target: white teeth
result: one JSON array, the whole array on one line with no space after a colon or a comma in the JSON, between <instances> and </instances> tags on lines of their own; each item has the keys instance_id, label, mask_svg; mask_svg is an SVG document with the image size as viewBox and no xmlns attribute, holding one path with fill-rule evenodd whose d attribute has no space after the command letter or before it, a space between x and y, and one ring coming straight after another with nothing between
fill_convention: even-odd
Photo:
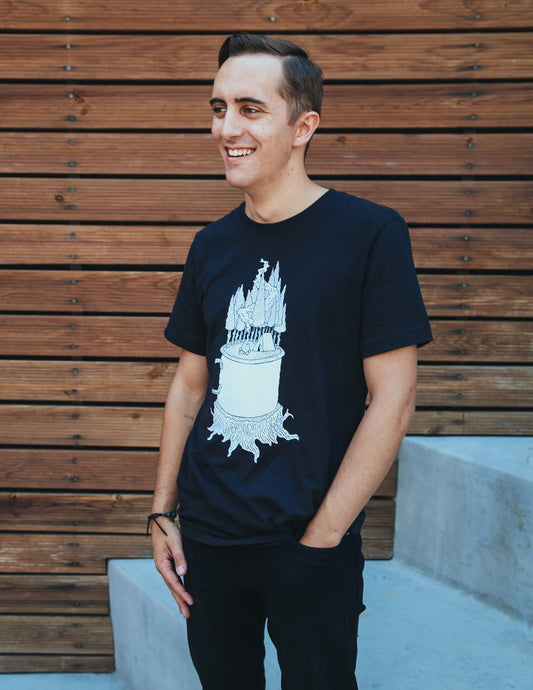
<instances>
[{"instance_id":1,"label":"white teeth","mask_svg":"<svg viewBox=\"0 0 533 690\"><path fill-rule=\"evenodd\" d=\"M229 157L239 157L249 155L255 151L252 149L227 149Z\"/></svg>"}]
</instances>

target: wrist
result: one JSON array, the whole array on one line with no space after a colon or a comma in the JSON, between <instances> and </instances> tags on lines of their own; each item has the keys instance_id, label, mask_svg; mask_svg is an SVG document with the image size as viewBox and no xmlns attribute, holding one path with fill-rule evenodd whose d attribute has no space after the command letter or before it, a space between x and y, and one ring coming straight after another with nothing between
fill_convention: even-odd
<instances>
[{"instance_id":1,"label":"wrist","mask_svg":"<svg viewBox=\"0 0 533 690\"><path fill-rule=\"evenodd\" d=\"M319 548L329 548L337 546L345 533L333 528L324 528L319 523L312 520L309 524L302 537L300 540L302 544Z\"/></svg>"},{"instance_id":2,"label":"wrist","mask_svg":"<svg viewBox=\"0 0 533 690\"><path fill-rule=\"evenodd\" d=\"M174 508L174 510L157 512L158 511L150 513L147 517L146 536L149 536L150 532L151 523L153 522L165 536L169 536L163 527L162 528L161 522L164 521L170 522L175 525L179 528L178 510Z\"/></svg>"}]
</instances>

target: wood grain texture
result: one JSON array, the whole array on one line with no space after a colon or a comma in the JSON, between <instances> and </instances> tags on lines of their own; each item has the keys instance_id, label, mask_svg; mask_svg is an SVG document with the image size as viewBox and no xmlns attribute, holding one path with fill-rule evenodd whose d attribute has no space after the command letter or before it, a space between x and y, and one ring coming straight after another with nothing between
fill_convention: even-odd
<instances>
[{"instance_id":1,"label":"wood grain texture","mask_svg":"<svg viewBox=\"0 0 533 690\"><path fill-rule=\"evenodd\" d=\"M439 316L490 317L510 318L514 317L531 318L531 307L533 303L533 276L485 275L420 275L420 283L423 297L431 316Z\"/></svg>"},{"instance_id":2,"label":"wood grain texture","mask_svg":"<svg viewBox=\"0 0 533 690\"><path fill-rule=\"evenodd\" d=\"M0 566L4 574L29 573L35 574L82 575L106 575L106 558L152 558L151 542L143 535L126 535L122 534L104 535L37 533L26 532L22 533L10 533L2 533L2 550L0 554ZM34 653L45 651L38 649Z\"/></svg>"},{"instance_id":3,"label":"wood grain texture","mask_svg":"<svg viewBox=\"0 0 533 690\"><path fill-rule=\"evenodd\" d=\"M109 615L109 586L108 577L104 575L90 576L69 576L18 574L16 575L0 575L0 614L49 614L104 615Z\"/></svg>"},{"instance_id":4,"label":"wood grain texture","mask_svg":"<svg viewBox=\"0 0 533 690\"><path fill-rule=\"evenodd\" d=\"M69 222L84 221L94 222L129 221L142 223L159 222L175 222L205 224L227 213L242 201L242 195L223 180L159 179L117 179L0 177L0 221L19 220L44 220ZM513 181L503 180L496 181L366 180L337 179L334 183L318 179L318 183L396 208L411 223L424 223L480 225L530 224L533 216L530 200L533 196L533 182L526 180Z\"/></svg>"},{"instance_id":5,"label":"wood grain texture","mask_svg":"<svg viewBox=\"0 0 533 690\"><path fill-rule=\"evenodd\" d=\"M114 657L111 653L107 655L71 655L55 654L51 655L33 654L16 654L12 655L0 654L0 673L110 673L115 670Z\"/></svg>"},{"instance_id":6,"label":"wood grain texture","mask_svg":"<svg viewBox=\"0 0 533 690\"><path fill-rule=\"evenodd\" d=\"M313 175L392 175L399 176L428 175L494 175L497 169L499 176L528 175L533 167L533 133L454 134L450 133L429 134L412 132L408 134L371 133L316 134L307 156L307 171ZM146 175L147 171L152 175L224 175L224 166L217 148L210 134L138 133L54 133L0 132L0 173L66 174Z\"/></svg>"},{"instance_id":7,"label":"wood grain texture","mask_svg":"<svg viewBox=\"0 0 533 690\"><path fill-rule=\"evenodd\" d=\"M89 447L158 448L162 421L162 408L136 406L120 407L41 405L18 405L6 403L0 407L4 426L3 433L3 442L7 444L28 445L28 440L35 446L43 445L64 446L75 448L82 446Z\"/></svg>"},{"instance_id":8,"label":"wood grain texture","mask_svg":"<svg viewBox=\"0 0 533 690\"><path fill-rule=\"evenodd\" d=\"M87 265L115 265L119 260L121 265L148 266L167 265L184 265L189 247L200 226L121 226L103 225L89 226L85 225L11 224L0 224L0 265L48 264Z\"/></svg>"},{"instance_id":9,"label":"wood grain texture","mask_svg":"<svg viewBox=\"0 0 533 690\"><path fill-rule=\"evenodd\" d=\"M4 653L41 654L113 654L113 641L110 617L98 616L57 616L21 615L16 616L8 615L0 616L0 634Z\"/></svg>"},{"instance_id":10,"label":"wood grain texture","mask_svg":"<svg viewBox=\"0 0 533 690\"><path fill-rule=\"evenodd\" d=\"M179 273L163 271L101 271L25 270L0 269L0 301L11 311L34 311L38 303L39 310L54 312L78 312L165 314L171 310L180 281ZM533 298L533 277L529 275L456 275L424 274L419 277L423 297L430 316L455 317L495 317L506 318L519 317L526 318L531 317L531 306ZM69 345L73 344L74 332L69 339Z\"/></svg>"},{"instance_id":11,"label":"wood grain texture","mask_svg":"<svg viewBox=\"0 0 533 690\"><path fill-rule=\"evenodd\" d=\"M64 490L84 492L88 491L129 492L153 492L158 456L158 451L128 450L89 450L75 449L69 450L33 448L0 448L0 485L11 491L19 489L54 491ZM394 483L395 474L390 481Z\"/></svg>"},{"instance_id":12,"label":"wood grain texture","mask_svg":"<svg viewBox=\"0 0 533 690\"><path fill-rule=\"evenodd\" d=\"M162 418L162 409L142 406L67 406L43 404L18 404L5 403L0 411L5 422L4 443L12 445L27 446L29 438L34 446L61 446L73 449L95 447L149 449L158 448ZM530 411L516 410L505 410L481 412L460 407L455 410L418 409L410 429L410 434L440 435L533 435L533 416Z\"/></svg>"},{"instance_id":13,"label":"wood grain texture","mask_svg":"<svg viewBox=\"0 0 533 690\"><path fill-rule=\"evenodd\" d=\"M0 265L8 266L12 264L23 265L45 264L77 266L113 265L118 258L122 265L144 266L173 265L177 267L184 264L190 244L200 226L138 226L35 224L16 224L2 223L0 227ZM472 227L464 229L441 227L411 227L410 232L415 265L420 269L477 270L529 270L533 264L533 230L528 227Z\"/></svg>"},{"instance_id":14,"label":"wood grain texture","mask_svg":"<svg viewBox=\"0 0 533 690\"><path fill-rule=\"evenodd\" d=\"M401 34L362 34L357 36L338 34L296 34L288 37L304 48L323 71L325 80L426 80L530 79L533 75L533 33L470 33L466 41L463 33L411 34L408 40L409 47L406 51L406 37ZM220 36L164 35L8 34L0 42L0 79L107 80L155 81L170 80L212 80L217 69L217 55L222 40Z\"/></svg>"},{"instance_id":15,"label":"wood grain texture","mask_svg":"<svg viewBox=\"0 0 533 690\"><path fill-rule=\"evenodd\" d=\"M154 451L124 450L70 450L23 448L0 448L0 485L12 492L18 489L58 491L63 490L83 492L94 490L102 490L116 493L120 491L133 492L151 492L154 487L158 454ZM375 495L382 497L391 497L396 495L397 465L395 461Z\"/></svg>"},{"instance_id":16,"label":"wood grain texture","mask_svg":"<svg viewBox=\"0 0 533 690\"><path fill-rule=\"evenodd\" d=\"M66 402L79 401L105 403L163 403L176 369L176 365L164 362L81 362L0 360L0 380L4 381L3 396L6 401L25 401ZM519 408L533 406L533 368L529 366L484 366L430 365L420 365L417 395L418 404L422 406Z\"/></svg>"},{"instance_id":17,"label":"wood grain texture","mask_svg":"<svg viewBox=\"0 0 533 690\"><path fill-rule=\"evenodd\" d=\"M533 321L508 321L504 320L497 321L465 321L441 320L432 322L434 341L418 351L420 361L437 361L449 363L468 362L486 362L529 363L533 362Z\"/></svg>"},{"instance_id":18,"label":"wood grain texture","mask_svg":"<svg viewBox=\"0 0 533 690\"><path fill-rule=\"evenodd\" d=\"M165 362L93 362L0 360L0 380L4 381L2 395L5 400L35 401L39 400L65 402L81 401L90 402L122 402L163 403L176 370L176 365Z\"/></svg>"},{"instance_id":19,"label":"wood grain texture","mask_svg":"<svg viewBox=\"0 0 533 690\"><path fill-rule=\"evenodd\" d=\"M106 0L95 5L87 0L28 0L22 4L1 0L0 5L1 27L5 29L78 30L95 29L149 31L182 31L184 26L189 31L220 31L228 33L242 27L249 31L315 31L332 30L353 31L390 29L391 25L396 30L506 28L533 26L533 13L529 0L510 0L503 4L497 0L477 0L475 6L464 0L441 0L434 2L382 0L379 12L371 5L360 0L303 0L246 0L239 5L239 18L236 25L235 4L230 0L219 0L215 3L204 3L205 11L199 12L197 6L186 0L152 0L149 5L139 0Z\"/></svg>"},{"instance_id":20,"label":"wood grain texture","mask_svg":"<svg viewBox=\"0 0 533 690\"><path fill-rule=\"evenodd\" d=\"M0 314L0 355L10 357L63 357L160 358L175 362L179 355L179 349L164 339L163 330L167 321L167 316L116 316L36 315ZM432 321L434 341L418 351L420 361L515 363L533 362L533 321L475 321L455 319L443 319ZM138 338L139 332L144 337ZM72 366L76 368L75 359Z\"/></svg>"},{"instance_id":21,"label":"wood grain texture","mask_svg":"<svg viewBox=\"0 0 533 690\"><path fill-rule=\"evenodd\" d=\"M164 358L175 361L179 355L179 349L165 339L163 333L168 317L148 316L85 316L75 315L59 316L30 314L26 315L0 314L0 354L9 356L88 357ZM173 303L169 302L167 307L168 311Z\"/></svg>"},{"instance_id":22,"label":"wood grain texture","mask_svg":"<svg viewBox=\"0 0 533 690\"><path fill-rule=\"evenodd\" d=\"M415 417L409 431L410 434L421 435L445 435L508 436L528 436L533 435L533 416L531 411L516 411L500 410L496 413L492 410L485 411L471 410L444 411L417 410Z\"/></svg>"},{"instance_id":23,"label":"wood grain texture","mask_svg":"<svg viewBox=\"0 0 533 690\"><path fill-rule=\"evenodd\" d=\"M59 532L80 533L89 532L101 534L131 534L144 535L146 527L146 517L150 511L152 495L120 494L115 495L87 494L42 494L6 493L0 492L0 528L18 532ZM394 501L381 499L371 499L366 509L367 516L366 523L367 527L365 535L366 539L389 537L388 531L394 524Z\"/></svg>"},{"instance_id":24,"label":"wood grain texture","mask_svg":"<svg viewBox=\"0 0 533 690\"><path fill-rule=\"evenodd\" d=\"M421 365L418 370L417 403L418 407L450 407L519 408L533 408L533 367L529 366L504 367L498 366L461 366Z\"/></svg>"},{"instance_id":25,"label":"wood grain texture","mask_svg":"<svg viewBox=\"0 0 533 690\"><path fill-rule=\"evenodd\" d=\"M490 270L494 272L505 270L509 271L530 270L533 265L533 230L529 228L484 228L472 227L464 230L453 228L431 228L417 227L410 230L411 242L415 264L418 269L479 270Z\"/></svg>"},{"instance_id":26,"label":"wood grain texture","mask_svg":"<svg viewBox=\"0 0 533 690\"><path fill-rule=\"evenodd\" d=\"M116 85L98 84L56 84L0 83L0 127L14 129L25 128L73 130L98 129L116 130L133 129L167 130L192 129L210 130L212 113L208 104L211 93L210 85L120 84ZM533 84L529 82L477 82L472 83L326 84L321 127L342 129L381 128L456 128L531 127L533 123L531 108Z\"/></svg>"}]
</instances>

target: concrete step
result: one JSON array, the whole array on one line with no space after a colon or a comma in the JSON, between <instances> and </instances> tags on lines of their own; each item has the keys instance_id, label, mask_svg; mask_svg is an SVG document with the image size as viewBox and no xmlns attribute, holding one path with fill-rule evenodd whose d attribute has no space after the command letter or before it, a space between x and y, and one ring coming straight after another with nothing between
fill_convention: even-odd
<instances>
[{"instance_id":1,"label":"concrete step","mask_svg":"<svg viewBox=\"0 0 533 690\"><path fill-rule=\"evenodd\" d=\"M365 602L368 608L361 617L357 676L361 690L500 690L531 690L533 678L533 628L527 622L515 619L460 590L433 579L398 561L369 561L365 567ZM110 562L111 609L115 639L117 673L130 690L202 690L187 652L185 622L150 560L116 560ZM274 650L267 638L267 690L280 690L280 674Z\"/></svg>"},{"instance_id":2,"label":"concrete step","mask_svg":"<svg viewBox=\"0 0 533 690\"><path fill-rule=\"evenodd\" d=\"M533 624L533 438L485 437L410 437L404 440L400 451L396 516L395 557L434 577L462 588L498 607Z\"/></svg>"}]
</instances>

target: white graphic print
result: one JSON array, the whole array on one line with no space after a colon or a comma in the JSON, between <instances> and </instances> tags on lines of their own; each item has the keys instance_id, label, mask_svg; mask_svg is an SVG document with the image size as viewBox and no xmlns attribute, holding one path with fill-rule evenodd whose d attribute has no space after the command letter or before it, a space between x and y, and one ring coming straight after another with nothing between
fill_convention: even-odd
<instances>
[{"instance_id":1,"label":"white graphic print","mask_svg":"<svg viewBox=\"0 0 533 690\"><path fill-rule=\"evenodd\" d=\"M253 454L254 462L258 461L260 454L256 441L270 445L280 438L288 440L299 440L299 435L287 433L283 425L286 419L293 416L283 409L278 401L279 384L282 359L285 353L279 344L281 335L286 329L285 285L282 289L279 273L279 262L266 280L269 262L261 259L263 265L258 271L251 290L245 296L242 284L231 298L226 319L227 341L221 349L221 358L215 361L220 364L219 389L212 391L218 396L214 405L210 439L217 434L230 443L228 458L238 446Z\"/></svg>"}]
</instances>

